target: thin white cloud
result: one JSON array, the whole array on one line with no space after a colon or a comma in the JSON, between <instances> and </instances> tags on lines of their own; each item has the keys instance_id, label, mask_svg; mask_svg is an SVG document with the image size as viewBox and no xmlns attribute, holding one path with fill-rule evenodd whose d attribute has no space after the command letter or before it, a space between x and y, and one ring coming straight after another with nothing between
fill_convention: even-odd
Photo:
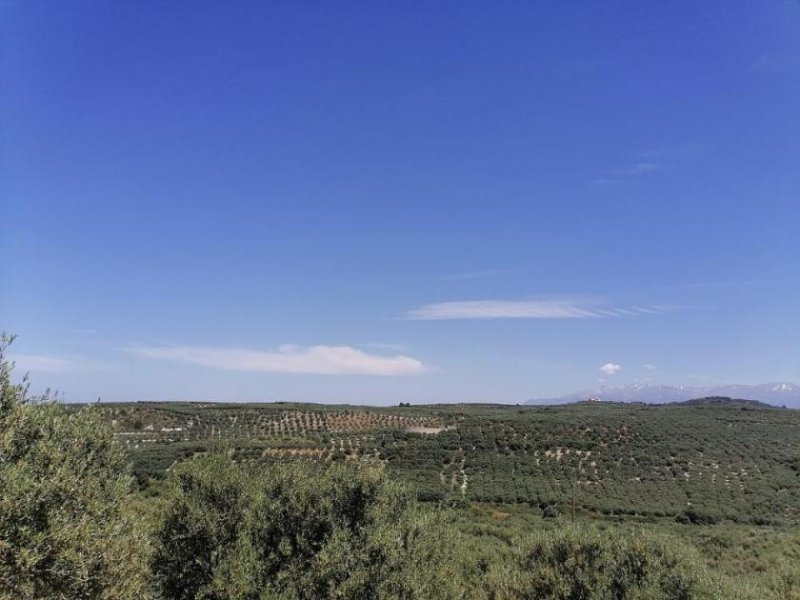
<instances>
[{"instance_id":1,"label":"thin white cloud","mask_svg":"<svg viewBox=\"0 0 800 600\"><path fill-rule=\"evenodd\" d=\"M15 370L22 372L43 373L58 373L82 370L91 366L81 360L54 356L23 354L11 355L11 358L15 364Z\"/></svg>"},{"instance_id":2,"label":"thin white cloud","mask_svg":"<svg viewBox=\"0 0 800 600\"><path fill-rule=\"evenodd\" d=\"M710 149L708 145L704 143L694 142L691 141L678 144L650 148L639 153L639 155L646 160L660 159L666 157L672 158L695 154L702 151Z\"/></svg>"},{"instance_id":3,"label":"thin white cloud","mask_svg":"<svg viewBox=\"0 0 800 600\"><path fill-rule=\"evenodd\" d=\"M254 350L189 346L134 346L126 349L131 353L150 358L169 360L219 369L243 371L297 374L401 376L423 373L427 370L421 361L405 355L387 356L369 354L349 346L328 346L320 345L304 348L285 344L276 351L258 351Z\"/></svg>"},{"instance_id":4,"label":"thin white cloud","mask_svg":"<svg viewBox=\"0 0 800 600\"><path fill-rule=\"evenodd\" d=\"M613 173L617 175L628 176L633 176L651 172L659 170L661 168L658 164L650 162L639 162L623 168L614 169Z\"/></svg>"},{"instance_id":5,"label":"thin white cloud","mask_svg":"<svg viewBox=\"0 0 800 600\"><path fill-rule=\"evenodd\" d=\"M757 71L769 73L778 73L795 69L800 67L800 59L796 54L782 53L769 53L760 55L751 65L752 69Z\"/></svg>"},{"instance_id":6,"label":"thin white cloud","mask_svg":"<svg viewBox=\"0 0 800 600\"><path fill-rule=\"evenodd\" d=\"M720 288L754 287L769 286L783 283L787 280L780 278L772 278L774 279L751 280L710 281L668 285L663 287L664 290L692 290L697 289Z\"/></svg>"},{"instance_id":7,"label":"thin white cloud","mask_svg":"<svg viewBox=\"0 0 800 600\"><path fill-rule=\"evenodd\" d=\"M496 269L494 270L480 270L448 275L441 278L442 281L456 281L480 279L498 277L515 273L517 271L513 269Z\"/></svg>"},{"instance_id":8,"label":"thin white cloud","mask_svg":"<svg viewBox=\"0 0 800 600\"><path fill-rule=\"evenodd\" d=\"M618 372L622 370L622 366L618 364L609 362L601 366L599 370L608 376L615 376Z\"/></svg>"},{"instance_id":9,"label":"thin white cloud","mask_svg":"<svg viewBox=\"0 0 800 600\"><path fill-rule=\"evenodd\" d=\"M628 184L632 182L629 180L617 179L605 177L602 177L592 180L592 184L603 185L611 185Z\"/></svg>"},{"instance_id":10,"label":"thin white cloud","mask_svg":"<svg viewBox=\"0 0 800 600\"><path fill-rule=\"evenodd\" d=\"M403 344L383 342L369 342L367 343L358 344L358 346L366 348L370 348L382 351L391 352L405 352L407 347Z\"/></svg>"},{"instance_id":11,"label":"thin white cloud","mask_svg":"<svg viewBox=\"0 0 800 600\"><path fill-rule=\"evenodd\" d=\"M651 370L649 371L656 370L656 366L652 364L648 363L646 364L643 365L643 367L647 370Z\"/></svg>"},{"instance_id":12,"label":"thin white cloud","mask_svg":"<svg viewBox=\"0 0 800 600\"><path fill-rule=\"evenodd\" d=\"M416 320L494 319L520 318L525 319L564 319L633 316L666 312L665 307L648 306L624 307L607 307L591 301L564 299L548 299L544 300L503 300L457 301L430 304L410 311L405 315L407 319Z\"/></svg>"},{"instance_id":13,"label":"thin white cloud","mask_svg":"<svg viewBox=\"0 0 800 600\"><path fill-rule=\"evenodd\" d=\"M640 161L626 166L613 169L592 180L592 183L603 185L630 184L638 181L641 176L658 171L662 169L662 165L652 162Z\"/></svg>"}]
</instances>

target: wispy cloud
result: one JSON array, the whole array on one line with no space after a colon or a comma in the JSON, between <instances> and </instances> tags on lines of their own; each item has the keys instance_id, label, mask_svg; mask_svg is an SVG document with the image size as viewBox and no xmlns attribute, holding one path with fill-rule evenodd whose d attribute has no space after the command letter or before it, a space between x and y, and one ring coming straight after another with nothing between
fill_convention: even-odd
<instances>
[{"instance_id":1,"label":"wispy cloud","mask_svg":"<svg viewBox=\"0 0 800 600\"><path fill-rule=\"evenodd\" d=\"M397 343L381 342L370 342L366 343L362 343L357 345L364 348L370 348L375 349L380 351L393 352L402 352L406 351L406 345Z\"/></svg>"},{"instance_id":2,"label":"wispy cloud","mask_svg":"<svg viewBox=\"0 0 800 600\"><path fill-rule=\"evenodd\" d=\"M603 185L610 185L627 184L632 183L632 181L619 178L601 177L592 180L592 184Z\"/></svg>"},{"instance_id":3,"label":"wispy cloud","mask_svg":"<svg viewBox=\"0 0 800 600\"><path fill-rule=\"evenodd\" d=\"M655 158L662 159L666 157L675 158L696 154L705 150L709 150L709 144L690 141L687 142L657 147L652 147L641 152L639 156L646 160Z\"/></svg>"},{"instance_id":4,"label":"wispy cloud","mask_svg":"<svg viewBox=\"0 0 800 600\"><path fill-rule=\"evenodd\" d=\"M633 316L652 314L660 314L674 310L674 307L662 305L614 307L584 300L566 299L548 299L544 300L504 300L456 301L430 304L408 312L405 317L412 320L496 319L576 319Z\"/></svg>"},{"instance_id":5,"label":"wispy cloud","mask_svg":"<svg viewBox=\"0 0 800 600\"><path fill-rule=\"evenodd\" d=\"M611 169L601 174L591 181L596 184L628 184L637 182L644 175L658 171L662 169L664 165L651 161L638 161L631 164Z\"/></svg>"},{"instance_id":6,"label":"wispy cloud","mask_svg":"<svg viewBox=\"0 0 800 600\"><path fill-rule=\"evenodd\" d=\"M168 360L227 370L296 374L400 376L423 373L427 370L421 361L405 355L387 356L369 354L349 346L331 346L319 345L305 348L285 344L275 351L189 346L133 346L125 349L131 353L150 358Z\"/></svg>"},{"instance_id":7,"label":"wispy cloud","mask_svg":"<svg viewBox=\"0 0 800 600\"><path fill-rule=\"evenodd\" d=\"M84 370L94 368L91 364L83 359L72 358L42 355L20 354L11 355L11 358L15 364L15 370L22 372L45 373L57 373L70 372Z\"/></svg>"},{"instance_id":8,"label":"wispy cloud","mask_svg":"<svg viewBox=\"0 0 800 600\"><path fill-rule=\"evenodd\" d=\"M613 376L617 374L622 370L622 366L618 364L609 362L601 366L599 370L608 376Z\"/></svg>"},{"instance_id":9,"label":"wispy cloud","mask_svg":"<svg viewBox=\"0 0 800 600\"><path fill-rule=\"evenodd\" d=\"M495 269L493 270L478 270L444 276L440 279L443 281L457 281L466 280L483 279L503 276L517 272L513 269Z\"/></svg>"},{"instance_id":10,"label":"wispy cloud","mask_svg":"<svg viewBox=\"0 0 800 600\"><path fill-rule=\"evenodd\" d=\"M629 176L639 175L659 170L661 168L658 164L650 162L639 162L626 167L616 169L611 172L616 175Z\"/></svg>"},{"instance_id":11,"label":"wispy cloud","mask_svg":"<svg viewBox=\"0 0 800 600\"><path fill-rule=\"evenodd\" d=\"M784 282L784 279L775 278L771 279L751 280L708 281L678 284L666 285L660 288L666 290L689 290L696 289L719 288L754 287L776 285Z\"/></svg>"},{"instance_id":12,"label":"wispy cloud","mask_svg":"<svg viewBox=\"0 0 800 600\"><path fill-rule=\"evenodd\" d=\"M777 73L797 69L800 65L800 58L796 54L782 53L768 53L758 56L751 64L751 68L756 71L771 73Z\"/></svg>"}]
</instances>

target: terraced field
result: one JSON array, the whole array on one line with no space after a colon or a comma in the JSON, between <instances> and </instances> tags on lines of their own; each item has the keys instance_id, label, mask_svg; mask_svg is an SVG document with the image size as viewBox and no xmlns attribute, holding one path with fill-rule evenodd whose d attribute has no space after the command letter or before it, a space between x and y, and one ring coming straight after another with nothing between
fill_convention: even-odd
<instances>
[{"instance_id":1,"label":"terraced field","mask_svg":"<svg viewBox=\"0 0 800 600\"><path fill-rule=\"evenodd\" d=\"M99 405L121 442L129 448L141 484L162 477L173 464L222 445L239 461L305 460L377 462L414 485L421 500L528 504L550 515L576 510L595 515L665 518L694 523L711 523L722 520L759 524L800 522L800 411L755 406L736 402L709 402L690 406L668 405L655 406L590 403L551 407L526 407L479 405L445 405L384 408L298 404L135 403Z\"/></svg>"}]
</instances>

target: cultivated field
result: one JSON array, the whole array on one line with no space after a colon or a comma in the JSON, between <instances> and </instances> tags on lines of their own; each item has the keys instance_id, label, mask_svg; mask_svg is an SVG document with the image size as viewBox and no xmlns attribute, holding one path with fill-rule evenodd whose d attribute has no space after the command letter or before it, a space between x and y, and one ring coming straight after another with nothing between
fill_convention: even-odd
<instances>
[{"instance_id":1,"label":"cultivated field","mask_svg":"<svg viewBox=\"0 0 800 600\"><path fill-rule=\"evenodd\" d=\"M141 484L158 479L175 463L223 445L237 461L292 459L323 461L371 461L413 484L420 500L443 500L530 505L551 513L576 510L596 515L654 517L697 523L712 523L723 520L754 524L796 523L800 518L800 412L733 402L695 404L656 406L591 403L550 407L451 405L383 408L289 404L237 405L205 403L143 403L99 405L103 415L112 425L115 437L130 449Z\"/></svg>"}]
</instances>

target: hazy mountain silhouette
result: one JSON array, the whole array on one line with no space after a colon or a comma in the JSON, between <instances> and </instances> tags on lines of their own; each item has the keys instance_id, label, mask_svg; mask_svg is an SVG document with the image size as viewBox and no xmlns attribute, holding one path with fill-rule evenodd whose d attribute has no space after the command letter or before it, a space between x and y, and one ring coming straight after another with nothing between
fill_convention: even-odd
<instances>
[{"instance_id":1,"label":"hazy mountain silhouette","mask_svg":"<svg viewBox=\"0 0 800 600\"><path fill-rule=\"evenodd\" d=\"M777 406L800 407L800 385L785 382L751 385L739 384L708 386L673 386L637 383L615 386L605 385L554 398L531 399L527 404L559 404L596 399L606 401L658 403L683 402L694 399L708 397L723 397L753 400Z\"/></svg>"}]
</instances>

